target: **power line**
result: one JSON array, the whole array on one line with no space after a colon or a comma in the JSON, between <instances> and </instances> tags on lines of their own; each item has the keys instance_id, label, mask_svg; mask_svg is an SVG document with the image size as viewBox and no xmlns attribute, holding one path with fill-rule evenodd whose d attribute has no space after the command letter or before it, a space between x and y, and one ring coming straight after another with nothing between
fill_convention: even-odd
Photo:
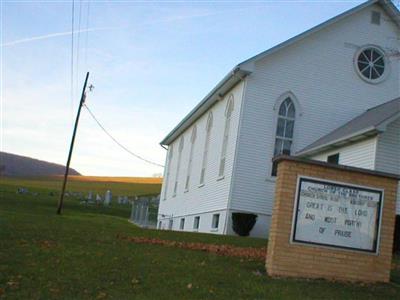
<instances>
[{"instance_id":1,"label":"power line","mask_svg":"<svg viewBox=\"0 0 400 300\"><path fill-rule=\"evenodd\" d=\"M89 0L87 4L87 8L86 23L86 30L85 39L85 43L84 50L85 48L84 55L84 64L87 70L88 68L87 60L88 44L88 37L89 33L88 31L89 25L90 7L90 0Z\"/></svg>"},{"instance_id":2,"label":"power line","mask_svg":"<svg viewBox=\"0 0 400 300\"><path fill-rule=\"evenodd\" d=\"M80 0L79 3L79 13L78 24L78 28L77 32L78 34L77 38L76 63L76 88L78 88L79 76L79 69L80 51L80 43L81 27L82 9L82 0Z\"/></svg>"},{"instance_id":3,"label":"power line","mask_svg":"<svg viewBox=\"0 0 400 300\"><path fill-rule=\"evenodd\" d=\"M164 168L164 166L155 162L149 160L144 158L139 155L136 154L131 151L117 140L105 129L86 104L83 104L83 105L87 110L91 116L98 125L114 142L124 150L136 158L141 160L149 164Z\"/></svg>"},{"instance_id":4,"label":"power line","mask_svg":"<svg viewBox=\"0 0 400 300\"><path fill-rule=\"evenodd\" d=\"M71 58L70 69L71 75L70 73L71 87L71 102L70 106L71 114L71 119L73 119L73 113L74 93L74 8L75 10L74 4L74 0L72 0L72 13L71 32Z\"/></svg>"}]
</instances>

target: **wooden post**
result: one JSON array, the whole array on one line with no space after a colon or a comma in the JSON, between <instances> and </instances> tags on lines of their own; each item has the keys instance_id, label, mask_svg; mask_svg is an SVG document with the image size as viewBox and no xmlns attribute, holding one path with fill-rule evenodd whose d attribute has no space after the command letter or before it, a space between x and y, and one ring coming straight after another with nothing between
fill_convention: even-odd
<instances>
[{"instance_id":1,"label":"wooden post","mask_svg":"<svg viewBox=\"0 0 400 300\"><path fill-rule=\"evenodd\" d=\"M61 214L62 210L65 191L68 176L69 172L69 168L73 150L75 138L79 121L81 109L85 101L86 95L86 88L89 75L89 72L87 72L82 92L79 106L75 122L72 138L71 142L67 161L62 189L59 201L57 212L57 214Z\"/></svg>"}]
</instances>

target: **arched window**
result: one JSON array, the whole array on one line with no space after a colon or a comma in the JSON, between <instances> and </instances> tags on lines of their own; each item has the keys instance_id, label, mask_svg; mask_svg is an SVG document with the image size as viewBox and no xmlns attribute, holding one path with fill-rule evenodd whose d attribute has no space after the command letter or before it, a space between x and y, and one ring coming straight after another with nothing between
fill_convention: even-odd
<instances>
[{"instance_id":1,"label":"arched window","mask_svg":"<svg viewBox=\"0 0 400 300\"><path fill-rule=\"evenodd\" d=\"M279 108L277 125L275 142L274 153L274 157L282 154L289 155L291 154L291 149L293 141L294 126L296 113L294 104L291 98L287 97L281 104ZM272 170L272 176L276 176L277 166L274 162Z\"/></svg>"},{"instance_id":2,"label":"arched window","mask_svg":"<svg viewBox=\"0 0 400 300\"><path fill-rule=\"evenodd\" d=\"M226 159L227 149L229 137L231 118L234 107L234 99L233 95L230 95L227 104L225 112L225 123L223 139L221 154L219 170L219 177L220 177L224 176L225 170Z\"/></svg>"},{"instance_id":3,"label":"arched window","mask_svg":"<svg viewBox=\"0 0 400 300\"><path fill-rule=\"evenodd\" d=\"M167 196L169 180L170 174L171 164L173 156L173 145L171 145L168 149L168 160L166 166L165 173L164 188L164 192L163 199L166 200Z\"/></svg>"},{"instance_id":4,"label":"arched window","mask_svg":"<svg viewBox=\"0 0 400 300\"><path fill-rule=\"evenodd\" d=\"M178 154L178 159L176 171L175 177L175 181L173 195L175 196L177 192L178 184L179 174L181 161L182 151L184 147L184 137L182 136L179 143Z\"/></svg>"},{"instance_id":5,"label":"arched window","mask_svg":"<svg viewBox=\"0 0 400 300\"><path fill-rule=\"evenodd\" d=\"M201 172L200 177L200 184L204 184L205 179L205 175L207 164L209 147L211 134L211 130L213 121L213 116L211 111L208 115L207 123L206 126L205 131L206 129L206 135L203 153L202 164Z\"/></svg>"},{"instance_id":6,"label":"arched window","mask_svg":"<svg viewBox=\"0 0 400 300\"><path fill-rule=\"evenodd\" d=\"M193 155L195 142L197 134L197 128L195 124L192 130L191 140L191 143L189 157L187 172L185 187L185 191L188 191L189 189L190 178L192 165Z\"/></svg>"}]
</instances>

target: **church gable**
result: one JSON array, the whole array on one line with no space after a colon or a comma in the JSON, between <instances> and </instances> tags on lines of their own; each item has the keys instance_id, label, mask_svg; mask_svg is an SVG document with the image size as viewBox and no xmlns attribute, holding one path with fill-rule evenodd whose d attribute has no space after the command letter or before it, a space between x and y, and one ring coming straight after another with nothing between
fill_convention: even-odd
<instances>
[{"instance_id":1,"label":"church gable","mask_svg":"<svg viewBox=\"0 0 400 300\"><path fill-rule=\"evenodd\" d=\"M246 78L246 87L238 147L237 159L234 179L232 209L244 209L250 205L260 207L262 212L268 213L272 212L272 201L267 201L272 195L274 182L272 158L275 154L279 114L275 104L282 94L290 92L296 99L302 113L295 117L290 153L293 154L362 113L367 109L399 97L399 59L391 53L398 48L399 27L379 4L366 6L366 7L295 42L267 55L255 57L252 65L247 65L253 72ZM384 78L378 82L373 82L363 78L357 68L356 57L359 52L372 46L383 52L387 63ZM378 12L380 16L380 23L375 25Z\"/></svg>"},{"instance_id":2,"label":"church gable","mask_svg":"<svg viewBox=\"0 0 400 300\"><path fill-rule=\"evenodd\" d=\"M250 58L247 60L240 63L238 67L249 70L253 70L255 63L266 58L275 53L291 46L301 41L322 31L326 30L343 22L357 18L357 15L364 14L363 18L364 18L363 22L363 26L368 26L368 23L373 24L379 26L390 23L393 25L393 30L396 31L400 26L400 14L398 9L389 1L381 0L371 0L373 1L368 1L354 8L347 11L324 22L304 32ZM364 22L367 18L370 22L366 23ZM391 47L395 46L397 45L391 45ZM399 50L391 48L393 50Z\"/></svg>"}]
</instances>

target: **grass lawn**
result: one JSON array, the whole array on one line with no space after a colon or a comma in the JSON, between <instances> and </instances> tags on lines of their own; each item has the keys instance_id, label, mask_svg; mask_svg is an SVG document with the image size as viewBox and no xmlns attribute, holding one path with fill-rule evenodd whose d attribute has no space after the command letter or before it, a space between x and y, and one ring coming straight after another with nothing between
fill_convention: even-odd
<instances>
[{"instance_id":1,"label":"grass lawn","mask_svg":"<svg viewBox=\"0 0 400 300\"><path fill-rule=\"evenodd\" d=\"M58 217L55 213L58 198L49 196L44 184L28 185L28 179L24 184L40 194L36 197L32 195L16 195L16 183L1 179L0 190L0 298L9 299L204 299L394 299L400 299L400 260L396 257L393 263L392 283L371 285L335 283L319 280L272 279L265 275L264 262L231 257L225 257L205 252L146 244L138 244L117 238L117 235L151 237L170 240L234 245L244 247L265 247L266 240L257 239L151 230L144 230L136 227L127 221L130 211L129 207L116 205L110 208L88 207L79 205L77 200L68 197L63 215ZM135 187L136 192L140 192L140 187Z\"/></svg>"}]
</instances>

